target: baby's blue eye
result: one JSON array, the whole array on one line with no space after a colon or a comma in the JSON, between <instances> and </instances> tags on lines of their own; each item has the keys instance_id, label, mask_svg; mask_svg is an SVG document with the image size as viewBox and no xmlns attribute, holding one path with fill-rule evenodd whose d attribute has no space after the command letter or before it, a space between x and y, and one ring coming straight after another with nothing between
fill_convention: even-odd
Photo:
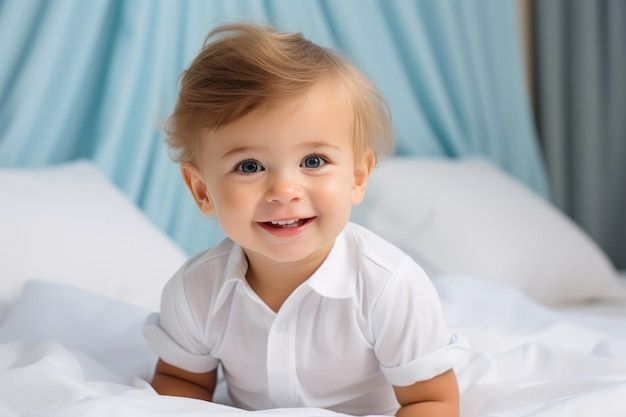
<instances>
[{"instance_id":1,"label":"baby's blue eye","mask_svg":"<svg viewBox=\"0 0 626 417\"><path fill-rule=\"evenodd\" d=\"M303 161L301 165L302 167L307 168L318 168L324 165L326 162L321 156L315 155L310 155L312 156L307 156Z\"/></svg>"},{"instance_id":2,"label":"baby's blue eye","mask_svg":"<svg viewBox=\"0 0 626 417\"><path fill-rule=\"evenodd\" d=\"M249 160L241 162L237 167L237 170L245 174L249 174L258 172L263 170L262 166L258 163L258 162L250 160Z\"/></svg>"}]
</instances>

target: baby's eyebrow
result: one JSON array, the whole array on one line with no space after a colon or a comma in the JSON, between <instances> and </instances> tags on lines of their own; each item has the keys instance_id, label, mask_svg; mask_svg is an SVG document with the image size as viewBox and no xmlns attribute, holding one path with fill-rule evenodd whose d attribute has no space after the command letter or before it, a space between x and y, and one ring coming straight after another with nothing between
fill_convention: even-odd
<instances>
[{"instance_id":1,"label":"baby's eyebrow","mask_svg":"<svg viewBox=\"0 0 626 417\"><path fill-rule=\"evenodd\" d=\"M313 148L317 149L322 148L332 148L337 150L341 150L342 148L338 146L331 142L328 142L316 141L314 142L308 142L304 143L299 147L306 148Z\"/></svg>"},{"instance_id":2,"label":"baby's eyebrow","mask_svg":"<svg viewBox=\"0 0 626 417\"><path fill-rule=\"evenodd\" d=\"M237 155L249 153L254 152L260 152L264 150L264 148L260 146L239 146L234 148L230 149L222 155L221 154L221 159L229 158ZM306 142L299 145L298 148L305 149L332 149L341 151L343 149L339 146L338 146L331 142L317 141L310 142Z\"/></svg>"},{"instance_id":3,"label":"baby's eyebrow","mask_svg":"<svg viewBox=\"0 0 626 417\"><path fill-rule=\"evenodd\" d=\"M240 154L251 153L249 152L259 151L263 149L262 147L254 146L240 146L229 150L221 156L221 159L223 159L234 156Z\"/></svg>"}]
</instances>

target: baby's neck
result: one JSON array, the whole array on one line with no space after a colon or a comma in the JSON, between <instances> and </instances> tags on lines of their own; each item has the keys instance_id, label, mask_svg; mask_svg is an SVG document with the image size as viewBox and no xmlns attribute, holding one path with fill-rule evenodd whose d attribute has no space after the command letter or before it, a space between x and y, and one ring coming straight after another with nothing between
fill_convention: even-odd
<instances>
[{"instance_id":1,"label":"baby's neck","mask_svg":"<svg viewBox=\"0 0 626 417\"><path fill-rule=\"evenodd\" d=\"M256 254L247 253L248 265L248 270L246 274L246 279L251 287L255 292L274 312L278 312L280 308L289 295L312 275L319 267L323 262L328 254L329 250L314 254L303 261L291 262L276 262Z\"/></svg>"}]
</instances>

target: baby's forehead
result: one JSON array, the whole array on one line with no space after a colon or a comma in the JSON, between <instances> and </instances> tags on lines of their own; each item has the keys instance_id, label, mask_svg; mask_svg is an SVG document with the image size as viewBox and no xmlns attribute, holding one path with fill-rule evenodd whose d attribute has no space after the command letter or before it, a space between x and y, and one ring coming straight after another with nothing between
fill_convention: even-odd
<instances>
[{"instance_id":1,"label":"baby's forehead","mask_svg":"<svg viewBox=\"0 0 626 417\"><path fill-rule=\"evenodd\" d=\"M224 126L214 129L207 129L204 139L225 142L224 146L237 146L241 143L254 143L254 147L279 141L287 145L301 142L308 143L330 143L334 141L341 143L341 147L353 146L354 130L354 121L352 105L351 101L332 84L316 86L306 93L280 102L258 108Z\"/></svg>"}]
</instances>

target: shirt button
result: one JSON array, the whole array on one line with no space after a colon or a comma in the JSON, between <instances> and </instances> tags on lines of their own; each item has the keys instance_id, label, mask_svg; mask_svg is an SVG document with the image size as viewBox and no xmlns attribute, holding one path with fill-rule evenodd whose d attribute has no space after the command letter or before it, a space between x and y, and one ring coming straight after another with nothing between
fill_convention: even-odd
<instances>
[{"instance_id":1,"label":"shirt button","mask_svg":"<svg viewBox=\"0 0 626 417\"><path fill-rule=\"evenodd\" d=\"M288 329L288 324L286 321L282 320L276 324L276 331L279 333L286 333Z\"/></svg>"}]
</instances>

